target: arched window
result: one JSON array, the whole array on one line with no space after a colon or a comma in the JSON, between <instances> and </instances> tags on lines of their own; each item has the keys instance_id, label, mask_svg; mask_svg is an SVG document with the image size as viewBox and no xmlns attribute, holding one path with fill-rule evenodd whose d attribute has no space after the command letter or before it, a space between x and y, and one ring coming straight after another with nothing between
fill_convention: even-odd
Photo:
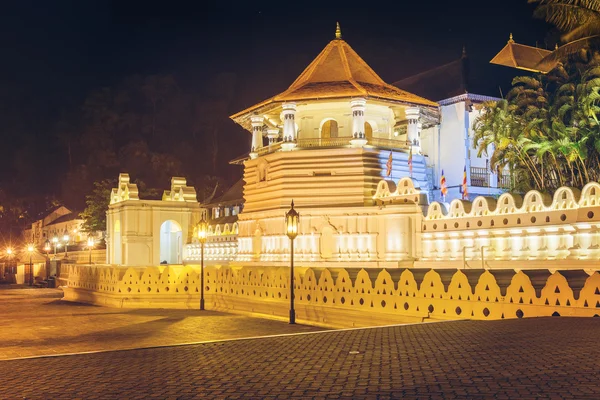
<instances>
[{"instance_id":1,"label":"arched window","mask_svg":"<svg viewBox=\"0 0 600 400\"><path fill-rule=\"evenodd\" d=\"M324 122L321 128L321 138L337 138L338 136L338 124L336 120L331 119Z\"/></svg>"},{"instance_id":2,"label":"arched window","mask_svg":"<svg viewBox=\"0 0 600 400\"><path fill-rule=\"evenodd\" d=\"M369 140L372 139L373 135L373 130L371 124L367 122L365 122L364 125L365 139Z\"/></svg>"}]
</instances>

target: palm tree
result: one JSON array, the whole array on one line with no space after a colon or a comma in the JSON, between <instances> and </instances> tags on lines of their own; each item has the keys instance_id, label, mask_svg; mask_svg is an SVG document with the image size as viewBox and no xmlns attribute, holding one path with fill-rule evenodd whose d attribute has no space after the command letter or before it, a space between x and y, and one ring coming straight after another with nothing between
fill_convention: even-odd
<instances>
[{"instance_id":1,"label":"palm tree","mask_svg":"<svg viewBox=\"0 0 600 400\"><path fill-rule=\"evenodd\" d=\"M561 40L566 43L581 39L587 38L600 35L600 0L528 0L529 3L539 3L534 12L534 16L554 25L563 33Z\"/></svg>"},{"instance_id":2,"label":"palm tree","mask_svg":"<svg viewBox=\"0 0 600 400\"><path fill-rule=\"evenodd\" d=\"M537 189L550 192L564 185L581 187L591 179L600 180L600 61L600 55L586 64L569 63L561 64L547 74L539 74L529 77L518 77L513 80L513 86L506 99L493 103L485 103L483 111L474 123L474 145L480 156L493 148L490 160L492 169L508 168L513 176L514 189L521 190Z\"/></svg>"},{"instance_id":3,"label":"palm tree","mask_svg":"<svg viewBox=\"0 0 600 400\"><path fill-rule=\"evenodd\" d=\"M600 45L600 0L528 0L528 3L539 3L534 12L534 16L554 25L562 32L561 41L564 45L543 59L540 63L553 62L563 59L575 53L580 53L585 60L588 56L585 53L585 49Z\"/></svg>"}]
</instances>

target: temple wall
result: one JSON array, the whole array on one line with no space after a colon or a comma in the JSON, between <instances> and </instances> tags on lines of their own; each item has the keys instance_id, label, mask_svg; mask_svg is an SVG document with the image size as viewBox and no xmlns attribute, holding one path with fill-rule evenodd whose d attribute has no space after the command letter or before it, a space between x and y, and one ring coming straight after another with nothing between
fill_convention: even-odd
<instances>
[{"instance_id":1,"label":"temple wall","mask_svg":"<svg viewBox=\"0 0 600 400\"><path fill-rule=\"evenodd\" d=\"M452 201L449 205L435 202L430 205L422 225L422 251L419 260L440 260L481 259L481 250L483 246L483 258L490 260L600 260L600 185L591 182L581 190L566 188L557 189L552 199L536 191L529 191L523 198L507 193L503 194L497 199L478 197L472 203L459 200Z\"/></svg>"},{"instance_id":2,"label":"temple wall","mask_svg":"<svg viewBox=\"0 0 600 400\"><path fill-rule=\"evenodd\" d=\"M418 251L418 240L409 232L414 232L421 224L421 214L417 204L406 204L381 209L377 207L298 208L301 215L299 234L295 241L294 257L298 265L315 266L333 262L339 266L363 262L373 267L386 266L397 267L400 261L413 260ZM286 209L265 212L241 213L238 221L239 231L236 263L259 263L263 265L285 265L289 264L290 240L286 235L283 219Z\"/></svg>"},{"instance_id":3,"label":"temple wall","mask_svg":"<svg viewBox=\"0 0 600 400\"><path fill-rule=\"evenodd\" d=\"M295 272L295 305L298 322L328 326L345 327L447 319L469 319L484 320L558 315L565 316L597 316L600 312L600 275L596 272L589 275L582 270L556 271L552 274L547 270L524 270L517 272L510 270L485 271L479 270L373 269L297 268ZM121 268L108 266L82 266L72 265L68 267L68 285L65 289L65 300L126 308L150 307L155 308L199 308L198 286L199 278L198 266L174 267ZM205 267L206 309L232 312L249 313L281 319L287 318L289 307L289 268L265 267Z\"/></svg>"}]
</instances>

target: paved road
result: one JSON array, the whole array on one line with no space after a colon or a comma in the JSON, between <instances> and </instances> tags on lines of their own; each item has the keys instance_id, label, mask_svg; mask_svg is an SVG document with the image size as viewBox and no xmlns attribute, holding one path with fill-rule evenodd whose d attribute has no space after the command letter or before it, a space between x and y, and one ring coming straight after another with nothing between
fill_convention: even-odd
<instances>
[{"instance_id":1,"label":"paved road","mask_svg":"<svg viewBox=\"0 0 600 400\"><path fill-rule=\"evenodd\" d=\"M600 319L539 318L533 319L490 321L463 321L328 332L172 347L0 362L0 399L40 398L57 399L136 399L155 398L164 399L305 398L324 399L329 398L494 399L516 399L561 398L600 399L600 347L597 343L600 336Z\"/></svg>"},{"instance_id":2,"label":"paved road","mask_svg":"<svg viewBox=\"0 0 600 400\"><path fill-rule=\"evenodd\" d=\"M6 285L0 285L0 360L32 356L147 347L205 341L301 332L319 331L324 329L300 325L291 326L287 323L218 312L193 310L147 310L113 309L61 301L62 291L58 289L14 289Z\"/></svg>"}]
</instances>

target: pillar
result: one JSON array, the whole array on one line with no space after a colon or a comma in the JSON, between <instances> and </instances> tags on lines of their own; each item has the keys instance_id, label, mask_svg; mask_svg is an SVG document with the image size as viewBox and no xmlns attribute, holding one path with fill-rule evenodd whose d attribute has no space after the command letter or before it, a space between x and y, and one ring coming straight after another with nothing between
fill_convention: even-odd
<instances>
[{"instance_id":1,"label":"pillar","mask_svg":"<svg viewBox=\"0 0 600 400\"><path fill-rule=\"evenodd\" d=\"M415 107L407 108L405 112L408 123L407 128L407 140L412 147L413 145L413 152L418 152L418 149L420 149L419 132L419 118L420 112L419 108Z\"/></svg>"},{"instance_id":2,"label":"pillar","mask_svg":"<svg viewBox=\"0 0 600 400\"><path fill-rule=\"evenodd\" d=\"M262 136L262 129L264 122L264 117L255 115L251 117L252 133L252 141L250 154L251 158L256 158L258 155L258 150L263 147Z\"/></svg>"},{"instance_id":3,"label":"pillar","mask_svg":"<svg viewBox=\"0 0 600 400\"><path fill-rule=\"evenodd\" d=\"M276 143L279 136L279 130L276 128L271 128L267 130L267 134L269 145Z\"/></svg>"},{"instance_id":4,"label":"pillar","mask_svg":"<svg viewBox=\"0 0 600 400\"><path fill-rule=\"evenodd\" d=\"M363 98L357 98L352 100L350 104L352 113L352 139L351 141L352 145L361 147L365 145L367 141L365 137L365 128L364 130L365 120L366 100Z\"/></svg>"},{"instance_id":5,"label":"pillar","mask_svg":"<svg viewBox=\"0 0 600 400\"><path fill-rule=\"evenodd\" d=\"M285 103L282 105L283 111L282 110L283 128L283 140L282 149L286 150L290 150L296 147L296 130L295 123L296 103Z\"/></svg>"}]
</instances>

